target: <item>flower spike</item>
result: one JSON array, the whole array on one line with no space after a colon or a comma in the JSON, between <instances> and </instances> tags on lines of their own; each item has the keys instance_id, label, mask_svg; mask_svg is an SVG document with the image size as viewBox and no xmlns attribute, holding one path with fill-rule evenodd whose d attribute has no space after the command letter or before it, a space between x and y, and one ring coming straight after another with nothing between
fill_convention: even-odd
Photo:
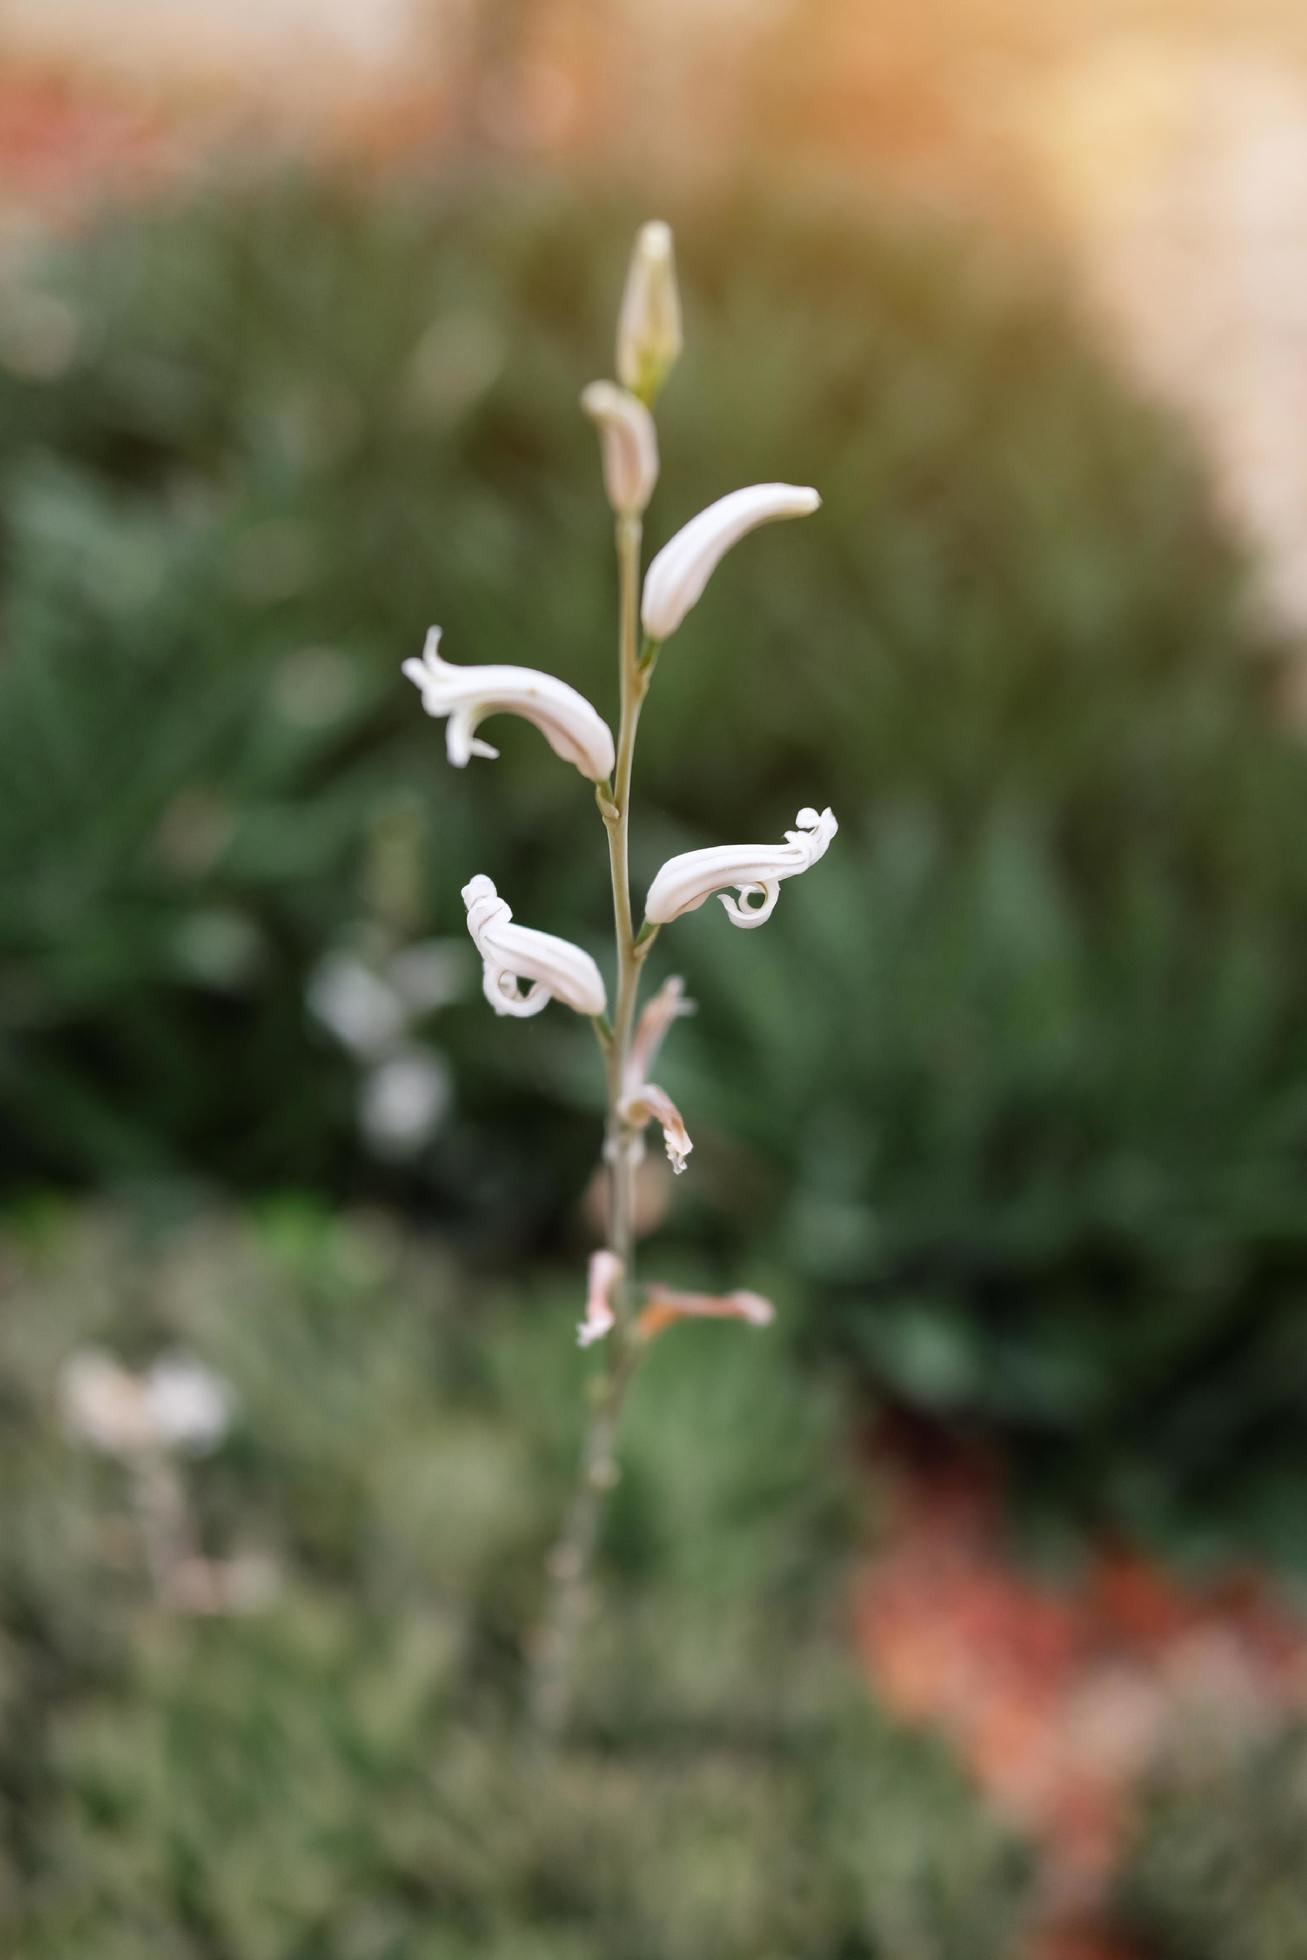
<instances>
[{"instance_id":1,"label":"flower spike","mask_svg":"<svg viewBox=\"0 0 1307 1960\"><path fill-rule=\"evenodd\" d=\"M476 737L476 727L488 716L501 712L514 713L534 723L557 754L592 781L603 782L612 774L615 758L613 739L607 724L580 693L561 680L536 670L510 665L489 665L459 668L440 656L441 629L433 626L428 633L422 656L404 661L402 671L420 689L424 710L434 717L448 717L447 751L450 764L463 768L473 755L495 758L499 751Z\"/></svg>"},{"instance_id":2,"label":"flower spike","mask_svg":"<svg viewBox=\"0 0 1307 1960\"><path fill-rule=\"evenodd\" d=\"M598 426L605 491L614 513L621 515L639 515L646 509L658 479L659 463L656 427L648 408L637 396L605 380L590 383L581 394L582 411Z\"/></svg>"},{"instance_id":3,"label":"flower spike","mask_svg":"<svg viewBox=\"0 0 1307 1960\"><path fill-rule=\"evenodd\" d=\"M712 895L717 893L733 925L749 930L766 922L775 908L780 881L806 871L824 855L839 826L830 808L820 813L809 807L800 810L784 845L717 846L681 854L664 864L650 887L646 903L646 918L659 926L699 907ZM726 896L727 888L734 888L739 897Z\"/></svg>"},{"instance_id":4,"label":"flower spike","mask_svg":"<svg viewBox=\"0 0 1307 1960\"><path fill-rule=\"evenodd\" d=\"M753 529L768 522L810 514L818 510L821 500L815 489L772 482L743 488L718 499L686 524L653 559L644 580L641 618L646 636L660 643L672 635L701 596L711 575L727 551Z\"/></svg>"},{"instance_id":5,"label":"flower spike","mask_svg":"<svg viewBox=\"0 0 1307 1960\"><path fill-rule=\"evenodd\" d=\"M592 1254L589 1262L585 1314L577 1329L578 1345L588 1347L609 1333L615 1324L615 1316L612 1305L612 1292L621 1280L624 1270L622 1261L610 1250L599 1250Z\"/></svg>"},{"instance_id":6,"label":"flower spike","mask_svg":"<svg viewBox=\"0 0 1307 1960\"><path fill-rule=\"evenodd\" d=\"M496 1013L525 1019L541 1011L555 997L578 1013L593 1018L605 1013L606 995L602 977L592 956L563 938L512 923L512 912L485 874L474 877L461 891L468 915L468 929L484 962L483 992Z\"/></svg>"}]
</instances>

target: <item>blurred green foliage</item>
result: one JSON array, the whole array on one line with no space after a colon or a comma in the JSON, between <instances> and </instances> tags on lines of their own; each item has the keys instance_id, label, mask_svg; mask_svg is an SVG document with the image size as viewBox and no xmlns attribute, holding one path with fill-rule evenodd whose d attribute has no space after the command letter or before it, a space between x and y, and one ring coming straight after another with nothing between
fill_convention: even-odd
<instances>
[{"instance_id":1,"label":"blurred green foliage","mask_svg":"<svg viewBox=\"0 0 1307 1960\"><path fill-rule=\"evenodd\" d=\"M578 1449L583 1362L570 1338L576 1299L547 1292L517 1303L470 1295L454 1267L378 1218L328 1219L285 1203L244 1224L210 1221L156 1235L43 1207L0 1239L5 1308L0 1320L0 1946L17 1960L140 1960L410 1960L492 1953L516 1960L703 1960L1009 1960L1026 1905L1026 1857L970 1795L940 1748L890 1727L844 1671L836 1594L853 1541L836 1403L822 1387L799 1388L778 1340L723 1326L676 1330L653 1352L632 1411L625 1473L608 1523L602 1603L585 1653L577 1733L556 1758L533 1751L517 1726L522 1638L538 1617L544 1560ZM153 1592L130 1466L79 1447L56 1420L58 1373L69 1355L93 1343L137 1365L179 1347L226 1377L237 1395L235 1424L215 1454L182 1465L188 1501L207 1558L256 1564L264 1578L243 1612L191 1617Z\"/></svg>"},{"instance_id":2,"label":"blurred green foliage","mask_svg":"<svg viewBox=\"0 0 1307 1960\"><path fill-rule=\"evenodd\" d=\"M1087 352L1051 271L1008 247L899 214L745 190L676 209L689 347L666 396L655 542L709 498L748 479L816 481L824 512L740 548L662 660L641 740L636 889L671 851L751 834L778 839L803 802L832 803L843 829L819 873L786 887L774 924L745 939L708 907L664 937L652 966L682 968L702 1013L678 1033L667 1068L698 1144L675 1230L740 1282L761 1250L811 1298L813 1339L839 1343L887 1394L952 1425L1000 1427L1039 1469L1025 1487L1099 1508L1201 1554L1239 1542L1299 1559L1307 1272L1307 873L1303 755L1275 707L1278 665L1184 443ZM428 1029L455 1062L457 1109L417 1167L387 1171L357 1143L355 1068L305 1015L304 986L324 948L462 933L460 885L487 870L522 917L604 950L604 874L589 793L524 726L496 727L505 760L456 775L397 667L435 618L454 661L521 660L564 674L611 711L613 579L592 432L575 407L580 386L606 367L633 206L551 185L449 182L422 188L263 181L106 222L0 293L0 1169L10 1183L194 1181L389 1192L510 1259L555 1238L593 1163L598 1083L585 1029L561 1013L508 1029L487 1015L474 985Z\"/></svg>"},{"instance_id":3,"label":"blurred green foliage","mask_svg":"<svg viewBox=\"0 0 1307 1960\"><path fill-rule=\"evenodd\" d=\"M1307 1821L1307 1732L1300 1723L1271 1734L1251 1734L1236 1720L1235 1733L1222 1733L1221 1712L1209 1710L1194 1723L1184 1745L1155 1780L1120 1888L1123 1922L1157 1960L1303 1960L1307 1953L1307 1877L1301 1852Z\"/></svg>"}]
</instances>

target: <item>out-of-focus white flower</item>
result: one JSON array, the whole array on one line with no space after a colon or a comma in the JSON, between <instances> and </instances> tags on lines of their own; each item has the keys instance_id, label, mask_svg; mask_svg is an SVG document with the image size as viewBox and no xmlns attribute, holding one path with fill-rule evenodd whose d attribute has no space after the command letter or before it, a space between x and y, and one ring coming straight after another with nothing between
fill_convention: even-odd
<instances>
[{"instance_id":1,"label":"out-of-focus white flower","mask_svg":"<svg viewBox=\"0 0 1307 1960\"><path fill-rule=\"evenodd\" d=\"M654 400L681 351L683 342L680 299L676 274L673 235L667 223L652 220L640 228L632 253L619 314L616 349L616 369L621 384L648 404Z\"/></svg>"},{"instance_id":2,"label":"out-of-focus white flower","mask_svg":"<svg viewBox=\"0 0 1307 1960\"><path fill-rule=\"evenodd\" d=\"M526 1018L539 1012L555 996L578 1013L593 1018L605 1012L606 994L602 977L593 958L581 948L559 937L512 923L512 912L485 874L474 877L461 891L467 909L469 930L484 962L483 991L497 1014Z\"/></svg>"},{"instance_id":3,"label":"out-of-focus white flower","mask_svg":"<svg viewBox=\"0 0 1307 1960\"><path fill-rule=\"evenodd\" d=\"M647 406L634 395L606 380L590 383L581 394L582 409L598 426L605 491L612 508L616 514L639 515L646 509L658 479L659 463L656 427Z\"/></svg>"},{"instance_id":4,"label":"out-of-focus white flower","mask_svg":"<svg viewBox=\"0 0 1307 1960\"><path fill-rule=\"evenodd\" d=\"M657 643L669 638L701 596L711 575L727 551L751 530L769 522L811 514L819 508L821 500L815 489L779 483L748 486L724 496L694 517L656 554L647 571L643 587L642 622L646 635Z\"/></svg>"},{"instance_id":5,"label":"out-of-focus white flower","mask_svg":"<svg viewBox=\"0 0 1307 1960\"><path fill-rule=\"evenodd\" d=\"M191 1356L179 1353L162 1356L152 1364L145 1378L145 1395L157 1439L165 1445L202 1455L216 1448L229 1429L235 1402L230 1385L218 1374Z\"/></svg>"},{"instance_id":6,"label":"out-of-focus white flower","mask_svg":"<svg viewBox=\"0 0 1307 1960\"><path fill-rule=\"evenodd\" d=\"M346 1048L361 1056L372 1057L385 1051L403 1032L407 1016L406 1004L397 991L352 953L328 953L315 968L308 982L307 1000L310 1011Z\"/></svg>"},{"instance_id":7,"label":"out-of-focus white flower","mask_svg":"<svg viewBox=\"0 0 1307 1960\"><path fill-rule=\"evenodd\" d=\"M758 1294L741 1289L721 1296L674 1289L654 1281L647 1289L645 1305L636 1321L636 1332L643 1339L650 1340L678 1319L689 1318L723 1318L738 1319L759 1327L771 1324L776 1316L772 1302Z\"/></svg>"},{"instance_id":8,"label":"out-of-focus white flower","mask_svg":"<svg viewBox=\"0 0 1307 1960\"><path fill-rule=\"evenodd\" d=\"M359 1098L359 1124L368 1143L379 1156L399 1161L412 1156L434 1135L451 1102L449 1071L438 1057L422 1048L405 1048L388 1056L368 1072L362 1083Z\"/></svg>"},{"instance_id":9,"label":"out-of-focus white flower","mask_svg":"<svg viewBox=\"0 0 1307 1960\"><path fill-rule=\"evenodd\" d=\"M779 882L807 870L824 855L839 826L829 807L820 813L808 806L797 813L795 829L787 832L785 845L717 846L681 854L664 864L650 887L646 903L646 919L660 926L700 906L716 892L733 924L746 929L761 925L770 917L778 898ZM739 898L724 895L733 886ZM755 894L762 902L751 903Z\"/></svg>"},{"instance_id":10,"label":"out-of-focus white flower","mask_svg":"<svg viewBox=\"0 0 1307 1960\"><path fill-rule=\"evenodd\" d=\"M70 1437L108 1454L127 1455L154 1446L156 1439L142 1379L127 1370L101 1349L84 1349L69 1356L60 1370L56 1392L60 1416Z\"/></svg>"},{"instance_id":11,"label":"out-of-focus white flower","mask_svg":"<svg viewBox=\"0 0 1307 1960\"><path fill-rule=\"evenodd\" d=\"M612 735L606 723L579 692L557 678L532 669L508 665L489 665L460 668L440 658L440 627L429 629L422 656L404 661L402 671L419 688L427 714L447 718L447 754L453 766L464 767L473 755L495 758L499 751L475 736L476 727L486 718L502 711L528 719L542 732L554 752L592 781L605 781L612 773L615 757Z\"/></svg>"},{"instance_id":12,"label":"out-of-focus white flower","mask_svg":"<svg viewBox=\"0 0 1307 1960\"><path fill-rule=\"evenodd\" d=\"M462 941L431 939L405 946L387 961L384 968L384 978L400 995L405 1006L413 1016L428 1014L461 998L466 989L468 977L466 948Z\"/></svg>"},{"instance_id":13,"label":"out-of-focus white flower","mask_svg":"<svg viewBox=\"0 0 1307 1960\"><path fill-rule=\"evenodd\" d=\"M611 1300L613 1291L620 1282L624 1270L622 1261L610 1250L600 1250L591 1255L588 1270L587 1295L584 1318L578 1325L578 1343L583 1347L589 1346L609 1333L616 1322Z\"/></svg>"},{"instance_id":14,"label":"out-of-focus white flower","mask_svg":"<svg viewBox=\"0 0 1307 1960\"><path fill-rule=\"evenodd\" d=\"M217 1446L229 1427L234 1405L232 1390L222 1378L195 1359L182 1354L160 1357L142 1377L125 1368L101 1349L86 1349L69 1356L60 1373L56 1395L64 1425L73 1438L105 1453L127 1457L144 1452L174 1448L201 1455Z\"/></svg>"},{"instance_id":15,"label":"out-of-focus white flower","mask_svg":"<svg viewBox=\"0 0 1307 1960\"><path fill-rule=\"evenodd\" d=\"M618 1105L617 1112L622 1121L634 1129L641 1130L650 1122L656 1122L662 1127L666 1152L674 1172L680 1174L686 1167L686 1159L694 1147L679 1110L665 1090L654 1084L645 1083L637 1090L624 1096Z\"/></svg>"}]
</instances>

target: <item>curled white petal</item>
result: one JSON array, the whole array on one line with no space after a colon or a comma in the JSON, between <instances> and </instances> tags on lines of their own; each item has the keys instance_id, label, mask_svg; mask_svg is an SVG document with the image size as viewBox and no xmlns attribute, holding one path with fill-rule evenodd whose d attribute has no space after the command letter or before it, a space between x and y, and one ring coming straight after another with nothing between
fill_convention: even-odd
<instances>
[{"instance_id":1,"label":"curled white petal","mask_svg":"<svg viewBox=\"0 0 1307 1960\"><path fill-rule=\"evenodd\" d=\"M616 757L611 730L584 696L561 680L537 670L509 665L458 667L441 658L439 648L441 629L433 626L428 633L422 656L404 661L402 671L419 688L426 713L447 719L447 754L452 765L463 768L473 755L495 758L499 751L475 736L480 722L497 712L513 713L535 724L554 751L592 781L605 781L611 775Z\"/></svg>"},{"instance_id":2,"label":"curled white petal","mask_svg":"<svg viewBox=\"0 0 1307 1960\"><path fill-rule=\"evenodd\" d=\"M578 1326L578 1343L583 1347L589 1346L609 1333L616 1323L612 1303L612 1294L623 1274L623 1263L612 1251L600 1250L591 1255L588 1270L587 1297L584 1317Z\"/></svg>"},{"instance_id":3,"label":"curled white petal","mask_svg":"<svg viewBox=\"0 0 1307 1960\"><path fill-rule=\"evenodd\" d=\"M618 1114L625 1123L635 1129L643 1129L649 1122L657 1122L662 1128L667 1155L674 1171L678 1174L684 1170L693 1145L680 1112L670 1096L656 1084L644 1083L636 1091L623 1097L618 1106Z\"/></svg>"},{"instance_id":4,"label":"curled white petal","mask_svg":"<svg viewBox=\"0 0 1307 1960\"><path fill-rule=\"evenodd\" d=\"M796 828L786 833L786 843L778 846L757 845L717 846L681 854L665 863L651 884L646 903L646 919L661 925L700 907L709 896L735 888L739 898L720 898L733 924L748 929L764 923L774 909L780 881L805 871L824 855L839 826L831 810L805 807L796 815Z\"/></svg>"},{"instance_id":5,"label":"curled white petal","mask_svg":"<svg viewBox=\"0 0 1307 1960\"><path fill-rule=\"evenodd\" d=\"M769 522L813 513L822 501L815 489L779 483L748 486L722 497L687 523L653 559L644 580L641 618L645 633L654 641L663 641L673 633L702 594L711 575L726 552L752 529Z\"/></svg>"},{"instance_id":6,"label":"curled white petal","mask_svg":"<svg viewBox=\"0 0 1307 1960\"><path fill-rule=\"evenodd\" d=\"M737 1319L758 1327L770 1325L775 1320L775 1309L769 1300L753 1291L737 1290L722 1296L675 1289L654 1281L649 1287L645 1304L636 1322L636 1332L643 1340L651 1339L677 1320L688 1318L718 1318Z\"/></svg>"},{"instance_id":7,"label":"curled white petal","mask_svg":"<svg viewBox=\"0 0 1307 1960\"><path fill-rule=\"evenodd\" d=\"M541 1011L555 997L582 1015L594 1018L604 1013L606 1001L603 979L593 958L574 944L556 936L512 923L512 912L487 876L477 875L463 888L462 895L468 914L468 928L484 963L483 992L496 1013L524 1019Z\"/></svg>"},{"instance_id":8,"label":"curled white petal","mask_svg":"<svg viewBox=\"0 0 1307 1960\"><path fill-rule=\"evenodd\" d=\"M681 308L675 266L673 234L663 221L651 221L642 226L636 238L620 308L616 348L617 373L623 385L649 401L656 395L682 348Z\"/></svg>"},{"instance_id":9,"label":"curled white petal","mask_svg":"<svg viewBox=\"0 0 1307 1960\"><path fill-rule=\"evenodd\" d=\"M646 509L658 479L659 461L656 427L648 408L636 396L608 381L596 381L587 386L580 397L583 410L598 426L605 490L612 509L619 514L638 515Z\"/></svg>"}]
</instances>

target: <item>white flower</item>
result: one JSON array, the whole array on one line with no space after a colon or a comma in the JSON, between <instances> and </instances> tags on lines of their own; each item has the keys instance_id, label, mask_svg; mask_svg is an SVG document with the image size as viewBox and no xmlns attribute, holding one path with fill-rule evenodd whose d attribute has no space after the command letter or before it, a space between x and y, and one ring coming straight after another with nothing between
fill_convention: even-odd
<instances>
[{"instance_id":1,"label":"white flower","mask_svg":"<svg viewBox=\"0 0 1307 1960\"><path fill-rule=\"evenodd\" d=\"M111 1455L128 1455L151 1447L156 1441L143 1381L100 1349L83 1349L71 1355L61 1367L57 1387L57 1402L66 1431L77 1441Z\"/></svg>"},{"instance_id":2,"label":"white flower","mask_svg":"<svg viewBox=\"0 0 1307 1960\"><path fill-rule=\"evenodd\" d=\"M642 619L645 633L657 643L669 638L702 595L708 580L725 553L750 531L768 522L810 514L819 508L821 499L815 489L778 483L754 485L730 493L706 508L676 533L651 562L643 584Z\"/></svg>"},{"instance_id":3,"label":"white flower","mask_svg":"<svg viewBox=\"0 0 1307 1960\"><path fill-rule=\"evenodd\" d=\"M307 990L307 1003L311 1012L342 1044L356 1054L369 1058L384 1052L402 1033L407 1016L404 1002L390 985L350 952L338 952L326 954L311 973Z\"/></svg>"},{"instance_id":4,"label":"white flower","mask_svg":"<svg viewBox=\"0 0 1307 1960\"><path fill-rule=\"evenodd\" d=\"M717 846L681 854L664 864L650 887L646 903L646 919L659 926L701 906L709 896L717 893L733 925L748 929L764 924L775 908L780 881L805 871L824 855L839 826L829 807L820 813L809 807L800 810L784 845ZM738 899L723 895L731 886L739 893Z\"/></svg>"},{"instance_id":5,"label":"white flower","mask_svg":"<svg viewBox=\"0 0 1307 1960\"><path fill-rule=\"evenodd\" d=\"M647 406L633 394L607 381L596 381L588 385L581 395L582 410L598 425L605 490L611 507L618 514L640 515L646 509L658 479L659 461L656 428Z\"/></svg>"},{"instance_id":6,"label":"white flower","mask_svg":"<svg viewBox=\"0 0 1307 1960\"><path fill-rule=\"evenodd\" d=\"M603 979L593 958L579 947L559 937L513 924L511 909L498 895L492 880L479 874L463 888L462 897L467 908L469 930L484 962L483 991L496 1013L523 1018L539 1013L553 996L587 1017L597 1017L605 1011L606 997ZM519 991L519 983L526 983L526 992Z\"/></svg>"},{"instance_id":7,"label":"white flower","mask_svg":"<svg viewBox=\"0 0 1307 1960\"><path fill-rule=\"evenodd\" d=\"M235 1399L228 1384L212 1370L185 1353L162 1356L151 1365L145 1380L146 1399L157 1438L163 1443L198 1455L215 1449L229 1428Z\"/></svg>"},{"instance_id":8,"label":"white flower","mask_svg":"<svg viewBox=\"0 0 1307 1960\"><path fill-rule=\"evenodd\" d=\"M428 633L421 658L406 659L401 671L419 687L426 712L435 717L448 717L447 752L452 765L463 768L473 755L495 758L499 751L474 735L479 722L498 712L516 713L538 727L556 754L575 765L590 781L605 781L611 775L616 754L608 726L582 694L557 678L532 669L508 665L491 665L460 668L440 658L441 629L433 626Z\"/></svg>"},{"instance_id":9,"label":"white flower","mask_svg":"<svg viewBox=\"0 0 1307 1960\"><path fill-rule=\"evenodd\" d=\"M625 387L649 403L656 396L682 349L681 308L675 268L673 237L669 226L658 220L643 225L635 241L620 309L616 348L617 375Z\"/></svg>"},{"instance_id":10,"label":"white flower","mask_svg":"<svg viewBox=\"0 0 1307 1960\"><path fill-rule=\"evenodd\" d=\"M636 1332L643 1340L650 1340L675 1321L686 1318L726 1318L742 1320L753 1326L769 1326L775 1318L774 1306L764 1296L741 1289L722 1296L678 1290L654 1281L648 1288L645 1305L636 1321Z\"/></svg>"},{"instance_id":11,"label":"white flower","mask_svg":"<svg viewBox=\"0 0 1307 1960\"><path fill-rule=\"evenodd\" d=\"M609 1250L599 1250L590 1257L588 1272L587 1296L584 1319L578 1325L578 1344L585 1347L604 1337L616 1325L611 1296L623 1273L623 1262Z\"/></svg>"},{"instance_id":12,"label":"white flower","mask_svg":"<svg viewBox=\"0 0 1307 1960\"><path fill-rule=\"evenodd\" d=\"M59 1375L58 1399L63 1420L71 1436L107 1454L125 1456L172 1447L199 1454L215 1448L229 1427L235 1398L227 1382L199 1362L183 1354L161 1357L143 1377L128 1370L101 1349L85 1349L70 1356Z\"/></svg>"},{"instance_id":13,"label":"white flower","mask_svg":"<svg viewBox=\"0 0 1307 1960\"><path fill-rule=\"evenodd\" d=\"M380 1156L397 1162L414 1156L438 1129L452 1099L448 1068L437 1055L418 1047L401 1047L371 1068L362 1082L358 1103L359 1124L371 1148Z\"/></svg>"}]
</instances>

